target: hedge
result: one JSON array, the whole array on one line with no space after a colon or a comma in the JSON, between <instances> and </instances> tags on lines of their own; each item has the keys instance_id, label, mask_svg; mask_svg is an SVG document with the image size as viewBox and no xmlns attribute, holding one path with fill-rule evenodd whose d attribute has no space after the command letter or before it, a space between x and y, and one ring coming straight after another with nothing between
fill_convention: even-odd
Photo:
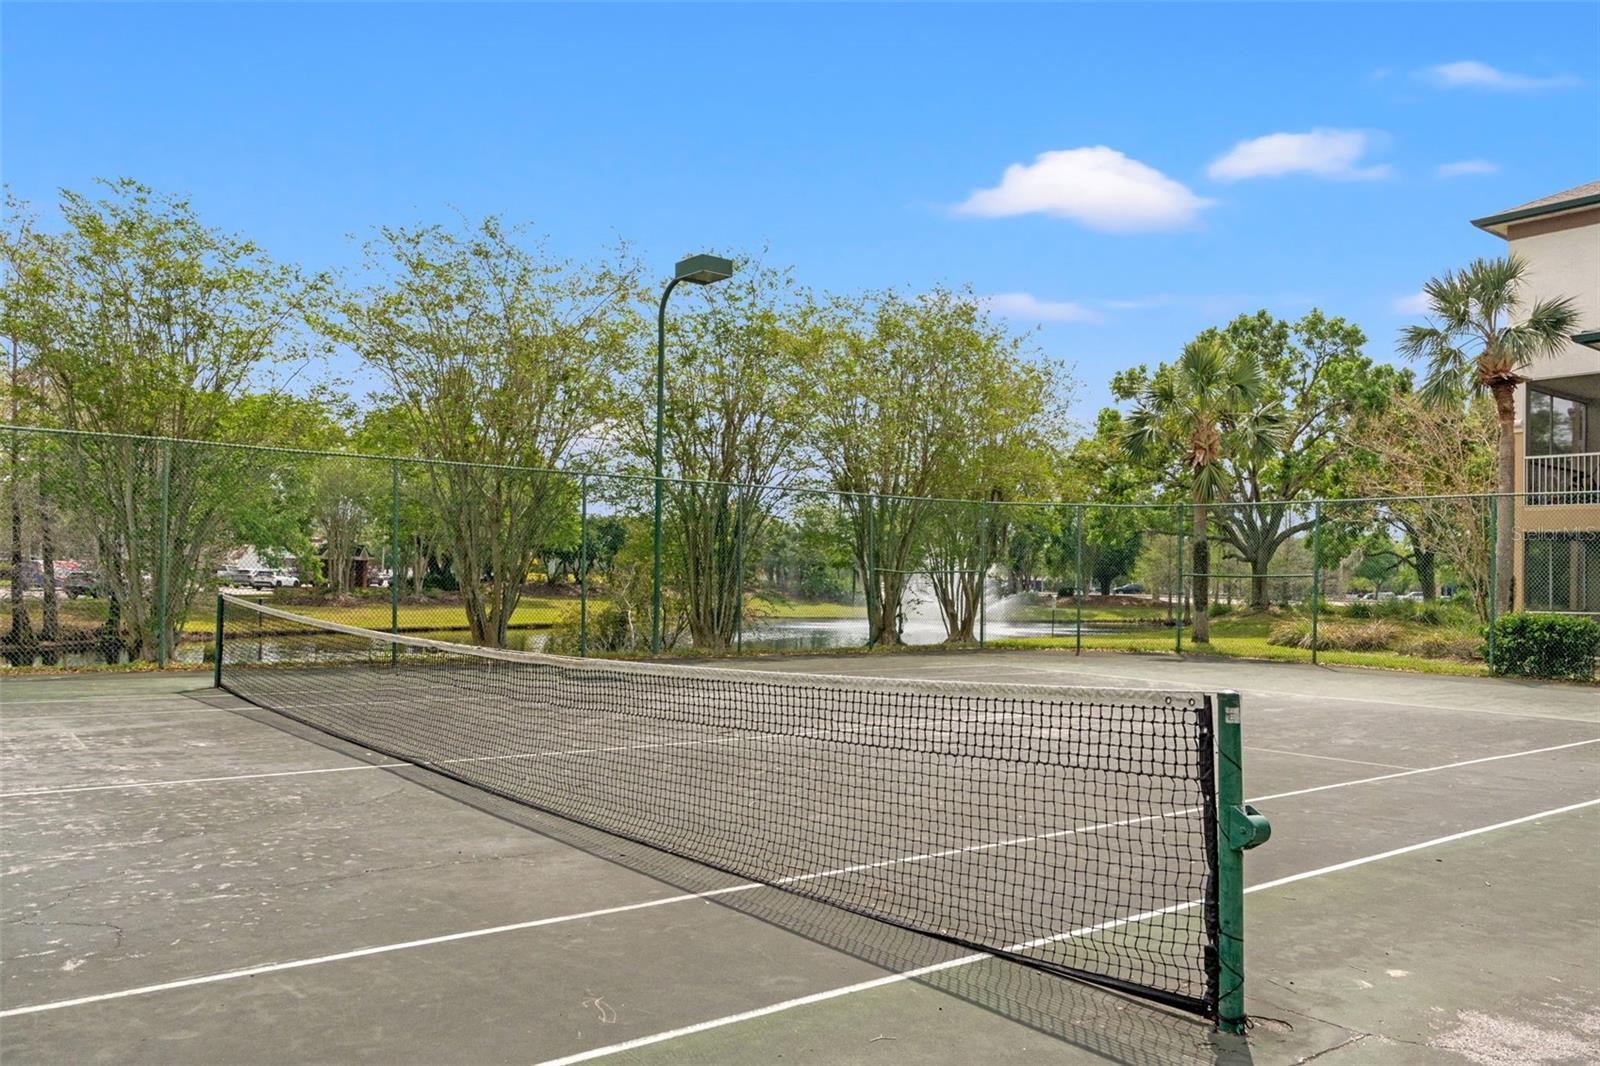
<instances>
[{"instance_id":1,"label":"hedge","mask_svg":"<svg viewBox=\"0 0 1600 1066\"><path fill-rule=\"evenodd\" d=\"M1594 680L1597 657L1600 653L1600 623L1585 617L1518 612L1504 615L1496 619L1494 630L1495 641L1492 672L1496 675Z\"/></svg>"}]
</instances>

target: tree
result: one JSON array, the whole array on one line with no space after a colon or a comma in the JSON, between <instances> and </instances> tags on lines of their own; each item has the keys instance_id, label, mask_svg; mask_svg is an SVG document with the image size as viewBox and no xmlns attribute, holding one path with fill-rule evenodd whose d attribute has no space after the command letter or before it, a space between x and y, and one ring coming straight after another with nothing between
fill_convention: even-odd
<instances>
[{"instance_id":1,"label":"tree","mask_svg":"<svg viewBox=\"0 0 1600 1066\"><path fill-rule=\"evenodd\" d=\"M1436 593L1440 560L1449 566L1472 596L1480 617L1487 620L1490 599L1488 517L1483 495L1494 488L1497 435L1496 416L1487 398L1481 396L1449 405L1426 402L1414 393L1402 393L1382 415L1362 421L1360 461L1352 470L1351 486L1361 495L1382 499L1361 507L1375 526L1397 530L1392 550L1416 572L1425 598Z\"/></svg>"},{"instance_id":2,"label":"tree","mask_svg":"<svg viewBox=\"0 0 1600 1066\"><path fill-rule=\"evenodd\" d=\"M731 279L684 294L685 306L670 320L667 337L664 418L664 491L664 519L677 543L675 572L692 641L697 648L721 649L733 642L747 572L756 557L752 550L777 495L803 466L802 445L814 406L816 357L822 338L812 300L787 274L745 256ZM655 352L635 363L630 377L644 417L631 420L624 444L639 465L651 464L654 451Z\"/></svg>"},{"instance_id":3,"label":"tree","mask_svg":"<svg viewBox=\"0 0 1600 1066\"><path fill-rule=\"evenodd\" d=\"M1281 440L1282 411L1262 401L1267 382L1259 362L1248 352L1234 347L1222 336L1204 335L1189 343L1175 363L1163 366L1145 382L1143 372L1119 378L1118 394L1140 382L1136 405L1126 420L1123 442L1136 460L1176 455L1170 473L1193 505L1193 639L1198 643L1209 643L1208 615L1210 558L1207 525L1209 505L1224 500L1234 483L1226 459L1261 461Z\"/></svg>"},{"instance_id":4,"label":"tree","mask_svg":"<svg viewBox=\"0 0 1600 1066\"><path fill-rule=\"evenodd\" d=\"M1314 514L1302 501L1340 495L1355 443L1354 429L1361 418L1379 415L1402 382L1392 367L1374 364L1361 350L1367 339L1357 326L1314 309L1292 324L1274 318L1265 311L1239 316L1221 331L1209 330L1200 336L1219 335L1227 345L1251 358L1261 367L1263 386L1259 402L1282 411L1274 448L1222 458L1236 488L1237 506L1214 510L1219 537L1251 568L1250 605L1266 606L1268 577L1274 557L1286 542L1311 530Z\"/></svg>"},{"instance_id":5,"label":"tree","mask_svg":"<svg viewBox=\"0 0 1600 1066\"><path fill-rule=\"evenodd\" d=\"M1500 611L1511 608L1514 556L1514 531L1512 497L1515 487L1514 423L1516 386L1524 380L1523 373L1536 359L1561 351L1578 325L1578 309L1570 297L1537 300L1518 321L1524 302L1520 288L1528 270L1525 260L1514 255L1501 258L1475 260L1459 272L1448 271L1423 286L1431 314L1427 324L1407 326L1401 331L1401 350L1412 358L1426 361L1426 376L1420 392L1425 400L1438 404L1458 404L1466 392L1486 392L1493 398L1499 429L1496 477L1497 527L1494 547L1497 576L1494 598Z\"/></svg>"},{"instance_id":6,"label":"tree","mask_svg":"<svg viewBox=\"0 0 1600 1066\"><path fill-rule=\"evenodd\" d=\"M190 604L239 529L291 521L278 502L280 484L263 474L276 460L244 447L197 447L158 438L193 438L227 444L273 439L292 445L326 423L324 396L292 397L275 382L275 369L304 362L317 352L299 329L321 292L322 283L274 263L253 243L204 226L187 202L125 179L107 183L101 200L63 190L59 206L65 229L49 234L30 226L7 227L7 259L22 282L8 288L8 321L31 353L38 398L51 422L68 430L53 502L94 522L99 565L132 658L148 657L175 638ZM18 218L24 206L10 200L8 210Z\"/></svg>"},{"instance_id":7,"label":"tree","mask_svg":"<svg viewBox=\"0 0 1600 1066\"><path fill-rule=\"evenodd\" d=\"M382 229L364 246L366 266L377 279L367 290L343 297L336 316L322 320L327 335L352 347L388 384L387 399L414 452L432 460L422 473L460 584L472 639L479 644L504 646L508 623L536 554L577 508L577 479L552 472L619 415L614 379L637 329L634 269L622 262L581 267L550 258L539 245L525 245L523 232L493 217L455 232L439 226Z\"/></svg>"},{"instance_id":8,"label":"tree","mask_svg":"<svg viewBox=\"0 0 1600 1066\"><path fill-rule=\"evenodd\" d=\"M835 304L830 340L818 381L816 437L819 461L850 516L856 567L869 576L868 601L870 644L900 644L899 617L908 577L915 571L936 570L948 577L946 609L952 640L970 636L976 590L1000 542L998 524L975 507L946 525L938 542L930 542L931 495L971 495L988 501L1015 498L1017 478L1034 474L1005 467L1027 444L1049 443L1057 431L1053 420L1068 386L1058 369L1034 358L1021 342L991 322L972 293L937 289L911 298L890 292Z\"/></svg>"}]
</instances>

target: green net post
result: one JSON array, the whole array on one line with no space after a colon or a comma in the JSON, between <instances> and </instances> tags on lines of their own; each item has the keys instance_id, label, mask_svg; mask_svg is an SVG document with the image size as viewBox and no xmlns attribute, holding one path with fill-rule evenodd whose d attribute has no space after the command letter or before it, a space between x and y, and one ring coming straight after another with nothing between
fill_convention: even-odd
<instances>
[{"instance_id":1,"label":"green net post","mask_svg":"<svg viewBox=\"0 0 1600 1066\"><path fill-rule=\"evenodd\" d=\"M1084 587L1085 578L1083 559L1084 523L1084 507L1080 504L1076 509L1076 569L1075 592L1075 655L1081 655L1082 647L1082 634Z\"/></svg>"},{"instance_id":2,"label":"green net post","mask_svg":"<svg viewBox=\"0 0 1600 1066\"><path fill-rule=\"evenodd\" d=\"M1321 511L1320 502L1313 505L1312 550L1312 568L1313 578L1311 608L1311 656L1313 665L1319 661L1318 628L1321 593L1321 564L1320 549Z\"/></svg>"},{"instance_id":3,"label":"green net post","mask_svg":"<svg viewBox=\"0 0 1600 1066\"><path fill-rule=\"evenodd\" d=\"M401 577L401 549L399 523L400 465L398 461L391 462L390 538L391 574L389 582L390 588L390 633L398 633L399 590ZM391 664L397 660L399 644L390 645Z\"/></svg>"},{"instance_id":4,"label":"green net post","mask_svg":"<svg viewBox=\"0 0 1600 1066\"><path fill-rule=\"evenodd\" d=\"M734 583L735 587L734 621L735 625L735 654L742 654L744 578L744 502L741 494L736 505L735 520Z\"/></svg>"},{"instance_id":5,"label":"green net post","mask_svg":"<svg viewBox=\"0 0 1600 1066\"><path fill-rule=\"evenodd\" d=\"M1243 801L1241 707L1239 693L1226 690L1216 695L1216 783L1218 840L1217 859L1217 1024L1222 1031L1243 1034L1246 1024L1244 1001L1244 917L1243 852L1267 841L1272 830L1267 819Z\"/></svg>"},{"instance_id":6,"label":"green net post","mask_svg":"<svg viewBox=\"0 0 1600 1066\"><path fill-rule=\"evenodd\" d=\"M222 688L222 661L224 645L224 628L225 620L224 616L225 602L221 593L217 594L215 608L215 625L213 639L213 687Z\"/></svg>"},{"instance_id":7,"label":"green net post","mask_svg":"<svg viewBox=\"0 0 1600 1066\"><path fill-rule=\"evenodd\" d=\"M1176 526L1176 547L1174 567L1174 643L1175 653L1181 654L1185 603L1185 593L1183 569L1184 525L1183 511L1181 507L1175 510Z\"/></svg>"},{"instance_id":8,"label":"green net post","mask_svg":"<svg viewBox=\"0 0 1600 1066\"><path fill-rule=\"evenodd\" d=\"M1488 580L1487 635L1485 652L1486 664L1492 674L1494 670L1496 633L1495 626L1498 610L1498 516L1500 500L1498 495L1491 495L1489 501L1488 552Z\"/></svg>"},{"instance_id":9,"label":"green net post","mask_svg":"<svg viewBox=\"0 0 1600 1066\"><path fill-rule=\"evenodd\" d=\"M168 582L170 531L170 489L171 441L163 441L161 452L160 471L160 533L157 581L157 666L163 668L167 665L168 651Z\"/></svg>"},{"instance_id":10,"label":"green net post","mask_svg":"<svg viewBox=\"0 0 1600 1066\"><path fill-rule=\"evenodd\" d=\"M587 509L588 499L588 474L580 475L580 520L579 573L580 609L578 644L578 655L586 658L587 648L588 574L589 569Z\"/></svg>"}]
</instances>

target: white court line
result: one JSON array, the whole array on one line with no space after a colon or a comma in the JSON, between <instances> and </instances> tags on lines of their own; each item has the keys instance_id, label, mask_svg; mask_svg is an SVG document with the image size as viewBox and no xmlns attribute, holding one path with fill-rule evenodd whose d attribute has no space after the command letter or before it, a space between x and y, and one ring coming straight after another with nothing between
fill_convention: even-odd
<instances>
[{"instance_id":1,"label":"white court line","mask_svg":"<svg viewBox=\"0 0 1600 1066\"><path fill-rule=\"evenodd\" d=\"M404 762L386 762L335 767L170 780L117 783L28 790L0 793L0 799L127 789L139 789L298 776L347 772L400 767L412 765Z\"/></svg>"},{"instance_id":2,"label":"white court line","mask_svg":"<svg viewBox=\"0 0 1600 1066\"><path fill-rule=\"evenodd\" d=\"M1245 751L1254 751L1358 765L1378 767L1399 770L1412 770L1417 768L1371 761L1315 754L1303 752L1255 746L1251 745L1245 745Z\"/></svg>"},{"instance_id":3,"label":"white court line","mask_svg":"<svg viewBox=\"0 0 1600 1066\"><path fill-rule=\"evenodd\" d=\"M132 702L170 699L176 697L185 697L191 692L209 690L202 688L144 694L145 695L110 695L30 699L7 699L6 706L24 706L44 704L69 703L114 702Z\"/></svg>"},{"instance_id":4,"label":"white court line","mask_svg":"<svg viewBox=\"0 0 1600 1066\"><path fill-rule=\"evenodd\" d=\"M599 910L461 932L282 963L269 964L114 992L0 1011L0 1018L45 1011L270 973L442 943L649 908L673 903L707 899L765 887L752 881L698 893L684 894ZM794 883L892 865L978 850L1014 845L1048 837L1057 837L1118 825L1133 824L1192 812L1197 808L1188 808L1123 821L1075 828L1044 835L971 846L946 852L900 858L785 878L779 884ZM1313 787L1295 791L1247 799L1251 803L1385 780L1392 778L1573 747L1579 744L1600 743L1600 738L1571 744L1474 760L1437 767ZM1383 855L1397 854L1426 845L1414 845ZM1547 813L1558 813L1590 804L1582 803ZM1466 835L1489 830L1469 830ZM1357 865L1370 859L1352 861ZM1459 839L1460 834L1446 839ZM989 957L981 954L973 959ZM357 769L376 767L351 767Z\"/></svg>"},{"instance_id":5,"label":"white court line","mask_svg":"<svg viewBox=\"0 0 1600 1066\"><path fill-rule=\"evenodd\" d=\"M229 709L203 706L191 707L155 708L145 709L133 708L117 711L94 711L55 713L48 712L19 714L0 716L0 725L11 725L24 722L53 722L97 717L112 718L124 718L163 714L198 714L222 712Z\"/></svg>"},{"instance_id":6,"label":"white court line","mask_svg":"<svg viewBox=\"0 0 1600 1066\"><path fill-rule=\"evenodd\" d=\"M936 964L820 992L755 1009L541 1062L537 1066L568 1066L644 1047L864 991L980 962L994 957L986 953L977 953ZM1377 854L1307 871L1248 887L1244 893L1249 894L1379 861L1600 804L1600 798L1577 803L1441 837ZM1117 924L1126 924L1197 905L1193 901L1121 920ZM1043 943L1038 941L1007 948L1011 951L1025 950ZM1083 935L1079 930L1049 940Z\"/></svg>"}]
</instances>

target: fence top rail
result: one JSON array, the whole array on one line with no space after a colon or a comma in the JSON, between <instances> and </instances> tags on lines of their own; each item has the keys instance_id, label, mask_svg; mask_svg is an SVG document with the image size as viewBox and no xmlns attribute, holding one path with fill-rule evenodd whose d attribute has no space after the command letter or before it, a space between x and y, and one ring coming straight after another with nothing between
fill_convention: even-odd
<instances>
[{"instance_id":1,"label":"fence top rail","mask_svg":"<svg viewBox=\"0 0 1600 1066\"><path fill-rule=\"evenodd\" d=\"M1494 500L1512 500L1549 493L1540 491L1485 492L1412 496L1325 497L1293 500L1122 502L1083 500L1000 500L913 495L836 488L804 483L759 484L662 475L665 483L829 496L846 499L916 503L980 505L1003 508L1057 508L1143 510L1169 513L1198 507L1207 511L1285 507L1309 508L1314 506ZM295 447L14 424L0 424L0 432L219 448L296 457L342 459L420 466L477 469L578 479L604 479L650 483L656 480L653 474L590 468L562 469L409 456Z\"/></svg>"}]
</instances>

